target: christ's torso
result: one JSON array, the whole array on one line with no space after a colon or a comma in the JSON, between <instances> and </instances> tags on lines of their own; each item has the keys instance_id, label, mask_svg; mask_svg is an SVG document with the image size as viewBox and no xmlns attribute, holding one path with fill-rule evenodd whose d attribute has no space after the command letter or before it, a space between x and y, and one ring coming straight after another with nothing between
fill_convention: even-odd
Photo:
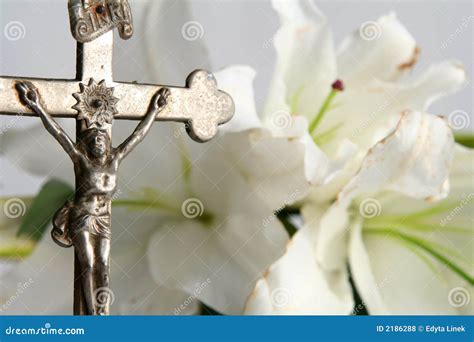
<instances>
[{"instance_id":1,"label":"christ's torso","mask_svg":"<svg viewBox=\"0 0 474 342\"><path fill-rule=\"evenodd\" d=\"M76 191L74 200L75 204L81 206L88 213L98 216L110 213L111 200L116 190L117 184L117 174L118 164L114 159L109 157L101 164L97 163L93 163L84 157L80 162L75 164L76 182Z\"/></svg>"}]
</instances>

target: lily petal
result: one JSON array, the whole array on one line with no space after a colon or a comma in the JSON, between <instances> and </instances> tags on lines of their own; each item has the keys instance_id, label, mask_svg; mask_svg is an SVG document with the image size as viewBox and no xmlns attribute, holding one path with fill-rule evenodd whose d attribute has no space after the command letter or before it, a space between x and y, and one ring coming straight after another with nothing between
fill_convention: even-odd
<instances>
[{"instance_id":1,"label":"lily petal","mask_svg":"<svg viewBox=\"0 0 474 342\"><path fill-rule=\"evenodd\" d=\"M184 149L182 145L182 138L188 139L185 124L177 124L161 122L154 124L144 141L138 145L122 163L119 169L119 183L116 198L134 199L141 200L146 194L149 204L157 204L162 201L167 202L182 198L186 192L183 180L186 172L186 166L183 160ZM126 139L133 131L133 127L130 127L130 122L115 122L114 127L114 139L117 144Z\"/></svg>"},{"instance_id":2,"label":"lily petal","mask_svg":"<svg viewBox=\"0 0 474 342\"><path fill-rule=\"evenodd\" d=\"M201 38L204 33L204 29L200 23L192 17L190 5L191 1L185 0L178 1L170 0L150 1L143 17L145 40L148 43L143 45L148 56L149 61L147 70L153 70L150 74L152 82L166 82L166 84L182 84L184 78L196 69L212 70L208 53L206 46Z\"/></svg>"},{"instance_id":3,"label":"lily petal","mask_svg":"<svg viewBox=\"0 0 474 342\"><path fill-rule=\"evenodd\" d=\"M283 227L278 226L277 221L272 221L262 230L255 226L255 219L249 219L242 215L232 215L225 221L219 221L220 226L210 227L190 221L169 226L167 230L161 229L154 234L150 242L148 255L153 277L158 284L181 289L222 313L229 314L241 314L246 298L252 290L259 274L280 254L285 241L282 237L271 236L267 233L273 230L282 231Z\"/></svg>"},{"instance_id":4,"label":"lily petal","mask_svg":"<svg viewBox=\"0 0 474 342\"><path fill-rule=\"evenodd\" d=\"M321 230L316 247L317 259L326 269L338 269L345 266L347 233L350 225L348 209L353 199L358 196L375 194L385 190L392 190L416 198L434 200L445 197L449 188L448 174L453 152L454 142L452 134L445 120L436 116L419 112L408 112L403 113L395 131L372 148L362 162L360 170L341 191L338 196L338 200L330 207L321 220Z\"/></svg>"},{"instance_id":5,"label":"lily petal","mask_svg":"<svg viewBox=\"0 0 474 342\"><path fill-rule=\"evenodd\" d=\"M74 263L72 250L67 250L59 247L51 240L49 236L44 236L32 254L24 260L18 263L15 268L1 277L0 282L0 286L2 306L2 314L12 315L27 314L45 315L66 314L70 314L72 310L73 276L72 267Z\"/></svg>"},{"instance_id":6,"label":"lily petal","mask_svg":"<svg viewBox=\"0 0 474 342\"><path fill-rule=\"evenodd\" d=\"M340 271L345 269L347 260L347 231L350 227L351 221L349 220L348 201L337 202L330 206L325 212L320 214L320 217L315 217L313 213L318 206L317 203L310 202L306 203L302 210L303 217L306 224L318 232L317 238L314 242L314 247L317 263L326 271Z\"/></svg>"},{"instance_id":7,"label":"lily petal","mask_svg":"<svg viewBox=\"0 0 474 342\"><path fill-rule=\"evenodd\" d=\"M447 198L437 203L429 203L395 193L380 197L381 208L384 216L399 217L399 222L385 222L386 226L362 230L360 222L355 229L351 229L350 246L350 265L356 285L371 313L378 314L472 314L474 307L470 300L474 293L472 267L474 257L472 253L474 243L472 225L474 206L473 184L474 160L474 151L456 145L450 177L452 190ZM436 255L440 255L467 272L465 277L461 277L459 272ZM471 277L471 282L467 281L466 277Z\"/></svg>"},{"instance_id":8,"label":"lily petal","mask_svg":"<svg viewBox=\"0 0 474 342\"><path fill-rule=\"evenodd\" d=\"M183 219L169 222L167 228L161 228L154 234L149 244L148 253L149 262L154 279L159 284L184 290L220 312L237 314L242 312L246 298L252 290L256 280L264 270L283 253L288 237L283 227L273 214L274 208L268 207L250 185L238 172L236 166L225 158L225 151L219 151L220 138L204 146L192 145L197 151L190 153L192 169L190 180L192 197L187 199L193 201L199 210L196 215L186 210L186 202L183 202Z\"/></svg>"},{"instance_id":9,"label":"lily petal","mask_svg":"<svg viewBox=\"0 0 474 342\"><path fill-rule=\"evenodd\" d=\"M231 95L234 101L235 109L235 114L231 121L219 127L219 132L236 132L263 126L257 114L254 98L253 83L256 74L255 70L248 66L240 65L236 65L234 66L230 66L216 73L215 77L216 77L219 88Z\"/></svg>"},{"instance_id":10,"label":"lily petal","mask_svg":"<svg viewBox=\"0 0 474 342\"><path fill-rule=\"evenodd\" d=\"M277 54L276 69L270 89L266 107L264 112L265 120L270 120L282 113L288 113L302 115L311 118L320 107L330 90L330 86L336 77L336 64L334 48L327 20L311 0L281 1L274 0L272 3L280 18L281 26L274 38L274 44Z\"/></svg>"},{"instance_id":11,"label":"lily petal","mask_svg":"<svg viewBox=\"0 0 474 342\"><path fill-rule=\"evenodd\" d=\"M403 25L399 22L394 13L378 18L378 21L368 21L362 24L358 30L344 40L338 50L337 58L339 77L343 79L347 88L353 88L362 87L374 80L392 81L396 79L411 68L415 63L418 55L418 51L415 40Z\"/></svg>"},{"instance_id":12,"label":"lily petal","mask_svg":"<svg viewBox=\"0 0 474 342\"><path fill-rule=\"evenodd\" d=\"M309 185L304 171L305 146L296 139L292 139L281 137L275 137L266 129L257 129L250 131L226 135L219 142L220 148L227 152L223 155L238 171L244 176L256 195L260 196L269 208L282 208L286 205L291 205L305 196L309 189ZM218 153L211 147L208 153L213 154Z\"/></svg>"},{"instance_id":13,"label":"lily petal","mask_svg":"<svg viewBox=\"0 0 474 342\"><path fill-rule=\"evenodd\" d=\"M245 314L259 314L272 315L279 314L288 315L349 314L352 310L354 305L347 272L344 268L340 271L330 272L324 271L317 262L314 253L314 246L315 232L312 226L305 226L294 235L287 247L286 253L265 272L264 276L258 281L254 290L247 300Z\"/></svg>"},{"instance_id":14,"label":"lily petal","mask_svg":"<svg viewBox=\"0 0 474 342\"><path fill-rule=\"evenodd\" d=\"M435 101L443 97L454 93L464 88L467 84L467 77L466 72L461 62L454 60L450 60L433 64L418 78L412 83L410 87L411 92L406 91L406 95L411 97L414 108L419 108L425 110Z\"/></svg>"},{"instance_id":15,"label":"lily petal","mask_svg":"<svg viewBox=\"0 0 474 342\"><path fill-rule=\"evenodd\" d=\"M386 236L370 236L363 234L359 224L356 229L351 229L350 252L350 265L356 285L362 296L370 313L379 315L394 314L455 314L455 308L447 306L448 290L443 289L444 285L418 255L398 241Z\"/></svg>"},{"instance_id":16,"label":"lily petal","mask_svg":"<svg viewBox=\"0 0 474 342\"><path fill-rule=\"evenodd\" d=\"M186 293L177 289L170 289L157 285L152 277L146 253L149 240L157 228L157 219L156 214L144 211L131 211L124 209L114 210L114 217L119 218L114 221L114 225L112 245L113 251L111 258L112 289L115 295L115 300L112 307L112 313L128 315L185 315L197 313L199 309L199 303L195 301L190 301Z\"/></svg>"},{"instance_id":17,"label":"lily petal","mask_svg":"<svg viewBox=\"0 0 474 342\"><path fill-rule=\"evenodd\" d=\"M362 164L360 171L343 190L338 198L352 198L356 195L364 192L369 193L383 189L397 191L415 198L437 199L445 197L449 188L448 175L453 154L454 140L452 133L446 121L439 117L417 111L410 111L402 114L397 128L392 134L378 143L370 150Z\"/></svg>"},{"instance_id":18,"label":"lily petal","mask_svg":"<svg viewBox=\"0 0 474 342\"><path fill-rule=\"evenodd\" d=\"M4 133L1 138L0 151L0 155L7 158L15 165L32 174L42 176L48 176L64 180L70 182L74 179L72 163L67 155L58 143L46 130L40 123L28 128L20 130L12 129ZM69 134L74 134L74 120L57 120Z\"/></svg>"},{"instance_id":19,"label":"lily petal","mask_svg":"<svg viewBox=\"0 0 474 342\"><path fill-rule=\"evenodd\" d=\"M442 97L462 89L466 83L466 74L459 62L447 61L432 65L429 69L411 81L397 83L375 80L358 87L347 87L342 93L337 95L335 107L329 110L321 124L318 128L319 132L324 132L334 127L338 127L334 137L322 149L329 155L333 155L338 148L340 139L347 138L362 148L367 150L393 130L393 127L399 119L399 113L406 110L426 111L432 103Z\"/></svg>"},{"instance_id":20,"label":"lily petal","mask_svg":"<svg viewBox=\"0 0 474 342\"><path fill-rule=\"evenodd\" d=\"M148 242L157 227L157 214L151 210L130 211L125 208L115 208L113 212L113 230L111 264L111 286L115 299L111 309L112 313L132 315L149 314L172 314L185 298L185 294L158 286L152 278L149 267L148 260L146 256ZM187 309L197 310L196 303Z\"/></svg>"}]
</instances>

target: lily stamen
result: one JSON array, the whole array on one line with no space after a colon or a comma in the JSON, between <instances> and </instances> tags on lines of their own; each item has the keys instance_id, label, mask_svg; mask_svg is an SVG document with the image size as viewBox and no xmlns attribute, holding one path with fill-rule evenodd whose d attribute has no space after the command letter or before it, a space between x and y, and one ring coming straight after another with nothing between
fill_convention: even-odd
<instances>
[{"instance_id":1,"label":"lily stamen","mask_svg":"<svg viewBox=\"0 0 474 342\"><path fill-rule=\"evenodd\" d=\"M325 114L328 110L336 94L344 90L344 85L342 81L342 80L337 79L331 86L331 91L323 103L319 111L315 117L311 122L309 126L309 131L312 135L319 124L322 120Z\"/></svg>"}]
</instances>

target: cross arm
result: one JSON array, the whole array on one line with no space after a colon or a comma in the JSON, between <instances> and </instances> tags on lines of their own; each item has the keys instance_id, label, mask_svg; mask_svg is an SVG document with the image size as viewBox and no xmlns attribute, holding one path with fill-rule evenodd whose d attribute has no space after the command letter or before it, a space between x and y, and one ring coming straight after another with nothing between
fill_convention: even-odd
<instances>
[{"instance_id":1,"label":"cross arm","mask_svg":"<svg viewBox=\"0 0 474 342\"><path fill-rule=\"evenodd\" d=\"M186 81L186 87L175 87L127 83L116 83L114 95L122 99L117 105L118 113L114 118L119 119L140 119L144 117L152 98L161 88L166 87L171 91L167 99L167 105L155 118L159 121L173 121L186 123L188 132L193 139L200 142L209 141L217 132L217 126L228 122L234 114L234 104L232 98L226 93L218 89L216 80L212 74L203 70L197 70L190 74Z\"/></svg>"},{"instance_id":2,"label":"cross arm","mask_svg":"<svg viewBox=\"0 0 474 342\"><path fill-rule=\"evenodd\" d=\"M42 100L43 105L49 114L55 117L76 117L77 112L71 108L76 102L71 95L79 89L79 82L72 80L60 80L62 79L50 80L32 78L0 77L0 113L6 115L14 115L37 116L37 114L22 104L20 100L16 85L21 82L31 83L37 88Z\"/></svg>"},{"instance_id":3,"label":"cross arm","mask_svg":"<svg viewBox=\"0 0 474 342\"><path fill-rule=\"evenodd\" d=\"M186 123L188 132L193 139L202 142L210 140L217 132L217 126L225 123L232 118L234 111L234 104L232 98L226 93L217 89L217 83L213 75L203 70L197 70L187 78L185 87L176 87L118 82L111 84L114 88L114 96L120 99L116 106L118 113L114 115L114 119L125 119L140 120L144 118L148 110L151 99L162 87L171 90L167 100L167 105L155 118L159 121L173 121ZM52 117L77 117L77 111L72 108L78 101L71 95L79 91L81 82L74 80L49 80L30 78L0 77L0 114L13 115L37 116L34 112L22 105L16 87L17 82L29 82L37 88L42 100L45 109Z\"/></svg>"},{"instance_id":4,"label":"cross arm","mask_svg":"<svg viewBox=\"0 0 474 342\"><path fill-rule=\"evenodd\" d=\"M41 119L47 131L55 138L74 161L80 156L80 154L72 140L56 121L52 118L50 114L44 110L40 96L36 88L32 88L31 84L24 82L19 82L16 87L18 91L21 102L30 109L34 111Z\"/></svg>"}]
</instances>

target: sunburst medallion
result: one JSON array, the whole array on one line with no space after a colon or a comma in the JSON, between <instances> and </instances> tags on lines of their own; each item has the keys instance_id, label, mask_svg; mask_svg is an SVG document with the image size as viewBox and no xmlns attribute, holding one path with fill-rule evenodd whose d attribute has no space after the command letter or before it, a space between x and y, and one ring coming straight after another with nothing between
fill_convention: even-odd
<instances>
[{"instance_id":1,"label":"sunburst medallion","mask_svg":"<svg viewBox=\"0 0 474 342\"><path fill-rule=\"evenodd\" d=\"M97 84L94 79L91 78L88 85L80 83L80 93L74 93L73 96L78 102L72 108L78 111L78 120L85 120L87 127L99 127L105 124L111 124L114 116L117 112L116 104L118 103L119 99L113 96L114 88L107 88L104 79Z\"/></svg>"}]
</instances>

